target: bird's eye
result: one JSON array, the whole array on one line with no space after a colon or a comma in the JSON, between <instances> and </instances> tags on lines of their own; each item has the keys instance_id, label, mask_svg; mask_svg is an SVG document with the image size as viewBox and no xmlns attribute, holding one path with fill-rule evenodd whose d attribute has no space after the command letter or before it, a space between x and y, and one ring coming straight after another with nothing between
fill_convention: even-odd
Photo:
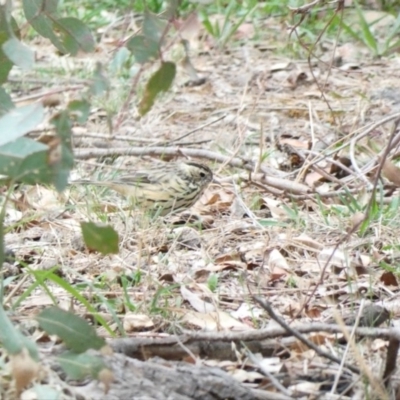
<instances>
[{"instance_id":1,"label":"bird's eye","mask_svg":"<svg viewBox=\"0 0 400 400\"><path fill-rule=\"evenodd\" d=\"M201 178L205 178L206 177L206 173L204 172L200 172L200 176Z\"/></svg>"}]
</instances>

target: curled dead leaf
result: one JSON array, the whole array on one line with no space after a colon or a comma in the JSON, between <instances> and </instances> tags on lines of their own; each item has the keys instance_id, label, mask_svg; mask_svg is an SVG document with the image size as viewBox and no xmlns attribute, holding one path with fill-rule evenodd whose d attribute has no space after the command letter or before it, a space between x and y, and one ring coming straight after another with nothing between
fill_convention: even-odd
<instances>
[{"instance_id":1,"label":"curled dead leaf","mask_svg":"<svg viewBox=\"0 0 400 400\"><path fill-rule=\"evenodd\" d=\"M282 254L277 249L273 249L269 256L268 264L271 270L275 268L279 268L284 270L289 271L289 266L286 260Z\"/></svg>"},{"instance_id":2,"label":"curled dead leaf","mask_svg":"<svg viewBox=\"0 0 400 400\"><path fill-rule=\"evenodd\" d=\"M44 107L55 107L60 105L62 100L62 98L60 94L50 94L52 95L48 95L42 99L42 103Z\"/></svg>"},{"instance_id":3,"label":"curled dead leaf","mask_svg":"<svg viewBox=\"0 0 400 400\"><path fill-rule=\"evenodd\" d=\"M112 382L114 381L114 375L112 371L106 368L105 368L101 370L98 375L98 380L104 384L104 392L107 393L108 393L109 390Z\"/></svg>"},{"instance_id":4,"label":"curled dead leaf","mask_svg":"<svg viewBox=\"0 0 400 400\"><path fill-rule=\"evenodd\" d=\"M214 311L215 311L215 307L210 303L203 300L200 295L191 291L184 286L182 286L181 289L181 294L184 299L187 300L190 304L197 312L202 313L210 313Z\"/></svg>"},{"instance_id":5,"label":"curled dead leaf","mask_svg":"<svg viewBox=\"0 0 400 400\"><path fill-rule=\"evenodd\" d=\"M129 313L125 314L123 321L123 326L126 332L142 331L143 330L152 328L154 325L154 323L147 315L134 313L130 312L132 313Z\"/></svg>"},{"instance_id":6,"label":"curled dead leaf","mask_svg":"<svg viewBox=\"0 0 400 400\"><path fill-rule=\"evenodd\" d=\"M280 252L276 249L274 249L270 254L268 262L268 264L270 275L269 280L274 281L278 280L287 275L289 270L289 266L286 260Z\"/></svg>"},{"instance_id":7,"label":"curled dead leaf","mask_svg":"<svg viewBox=\"0 0 400 400\"><path fill-rule=\"evenodd\" d=\"M365 214L361 212L357 212L351 217L350 221L350 225L348 229L347 230L348 233L352 232L356 232L358 230L365 219Z\"/></svg>"},{"instance_id":8,"label":"curled dead leaf","mask_svg":"<svg viewBox=\"0 0 400 400\"><path fill-rule=\"evenodd\" d=\"M287 79L288 84L291 89L295 89L297 87L301 84L305 82L307 78L307 74L303 71L299 70L293 70L289 75Z\"/></svg>"},{"instance_id":9,"label":"curled dead leaf","mask_svg":"<svg viewBox=\"0 0 400 400\"><path fill-rule=\"evenodd\" d=\"M390 271L386 271L381 275L380 280L386 286L391 286L396 287L399 285L396 276Z\"/></svg>"},{"instance_id":10,"label":"curled dead leaf","mask_svg":"<svg viewBox=\"0 0 400 400\"><path fill-rule=\"evenodd\" d=\"M385 177L392 183L400 187L400 169L396 166L389 160L385 160L383 164L382 172L384 177Z\"/></svg>"},{"instance_id":11,"label":"curled dead leaf","mask_svg":"<svg viewBox=\"0 0 400 400\"><path fill-rule=\"evenodd\" d=\"M39 374L40 366L37 362L32 359L27 349L25 348L18 354L10 356L11 360L11 368L13 377L15 381L15 385L17 393L21 392L23 388L30 384Z\"/></svg>"}]
</instances>

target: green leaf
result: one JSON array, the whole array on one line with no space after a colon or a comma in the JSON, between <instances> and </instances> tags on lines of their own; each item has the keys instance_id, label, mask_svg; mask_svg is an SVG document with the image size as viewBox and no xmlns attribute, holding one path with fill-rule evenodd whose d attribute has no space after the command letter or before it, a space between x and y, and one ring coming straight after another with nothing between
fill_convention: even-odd
<instances>
[{"instance_id":1,"label":"green leaf","mask_svg":"<svg viewBox=\"0 0 400 400\"><path fill-rule=\"evenodd\" d=\"M101 357L93 355L86 354L76 354L71 352L67 352L56 358L61 366L71 379L78 380L84 379L85 377L90 376L94 378L97 378L100 372L106 368L106 364L104 362Z\"/></svg>"},{"instance_id":2,"label":"green leaf","mask_svg":"<svg viewBox=\"0 0 400 400\"><path fill-rule=\"evenodd\" d=\"M3 87L0 87L0 117L5 114L9 111L15 107L10 96L9 95L4 89ZM1 59L1 54L0 57ZM1 60L0 62L1 64ZM1 70L1 66L0 68Z\"/></svg>"},{"instance_id":3,"label":"green leaf","mask_svg":"<svg viewBox=\"0 0 400 400\"><path fill-rule=\"evenodd\" d=\"M146 86L143 97L139 105L139 112L141 116L145 115L151 108L153 106L155 99L159 93L167 91L170 87L175 77L176 71L176 65L171 62L163 62L161 66L152 76L149 80Z\"/></svg>"},{"instance_id":4,"label":"green leaf","mask_svg":"<svg viewBox=\"0 0 400 400\"><path fill-rule=\"evenodd\" d=\"M132 53L136 60L139 64L143 64L157 57L159 52L159 46L158 42L156 42L141 35L137 35L128 40L126 46Z\"/></svg>"},{"instance_id":5,"label":"green leaf","mask_svg":"<svg viewBox=\"0 0 400 400\"><path fill-rule=\"evenodd\" d=\"M34 385L32 389L31 389L33 393L35 393L37 399L55 400L59 400L62 399L61 393L50 385L43 385L37 384L35 385Z\"/></svg>"},{"instance_id":6,"label":"green leaf","mask_svg":"<svg viewBox=\"0 0 400 400\"><path fill-rule=\"evenodd\" d=\"M44 111L42 103L34 103L18 108L14 108L0 118L0 146L13 141L35 128L44 118Z\"/></svg>"},{"instance_id":7,"label":"green leaf","mask_svg":"<svg viewBox=\"0 0 400 400\"><path fill-rule=\"evenodd\" d=\"M58 18L57 14L58 0L23 0L23 9L27 20L30 25L42 36L49 39L58 50L63 53L69 53L54 31L53 24Z\"/></svg>"},{"instance_id":8,"label":"green leaf","mask_svg":"<svg viewBox=\"0 0 400 400\"><path fill-rule=\"evenodd\" d=\"M91 250L95 250L105 255L110 254L117 254L119 250L118 245L119 240L117 232L110 226L99 225L91 222L82 222L81 227L83 238L87 247Z\"/></svg>"},{"instance_id":9,"label":"green leaf","mask_svg":"<svg viewBox=\"0 0 400 400\"><path fill-rule=\"evenodd\" d=\"M158 44L159 46L166 26L166 21L162 20L158 17L150 12L146 11L144 17L142 31L145 38Z\"/></svg>"},{"instance_id":10,"label":"green leaf","mask_svg":"<svg viewBox=\"0 0 400 400\"><path fill-rule=\"evenodd\" d=\"M13 33L17 37L19 37L19 31L15 19L11 16L10 11L6 5L0 5L0 84L6 82L9 73L13 66L13 64L10 60L5 54L2 49L2 45L6 42L11 38Z\"/></svg>"},{"instance_id":11,"label":"green leaf","mask_svg":"<svg viewBox=\"0 0 400 400\"><path fill-rule=\"evenodd\" d=\"M53 21L54 27L59 30L61 34L60 37L65 48L70 54L75 55L81 50L87 53L89 52L93 52L95 48L95 42L93 37L88 27L84 23L77 19L72 17L67 17L65 18L61 18Z\"/></svg>"},{"instance_id":12,"label":"green leaf","mask_svg":"<svg viewBox=\"0 0 400 400\"><path fill-rule=\"evenodd\" d=\"M53 274L59 270L58 266L54 266L50 269L46 269L43 273L43 271L37 270L33 271L29 269L29 266L25 265L27 271L32 275L34 279L32 283L26 288L24 290L21 295L12 299L13 300L11 308L13 311L17 310L24 301L31 296L34 291L38 290L39 285L43 292L47 295L49 299L53 304L57 304L57 299L55 295L53 295L51 288L47 285L45 281L48 276Z\"/></svg>"},{"instance_id":13,"label":"green leaf","mask_svg":"<svg viewBox=\"0 0 400 400\"><path fill-rule=\"evenodd\" d=\"M51 335L56 335L62 339L67 347L76 353L82 353L89 349L101 349L105 344L105 340L97 335L94 327L88 324L88 322L70 312L65 311L57 307L51 307L41 311L36 318L41 328Z\"/></svg>"},{"instance_id":14,"label":"green leaf","mask_svg":"<svg viewBox=\"0 0 400 400\"><path fill-rule=\"evenodd\" d=\"M2 306L0 306L0 341L2 345L7 351L7 353L11 355L15 355L21 353L24 348L27 349L32 359L38 361L38 350L36 344L32 341L26 337L18 330L14 326L12 322L11 322Z\"/></svg>"},{"instance_id":15,"label":"green leaf","mask_svg":"<svg viewBox=\"0 0 400 400\"><path fill-rule=\"evenodd\" d=\"M128 62L131 58L131 52L125 47L120 47L115 53L110 63L109 68L109 69L113 75L118 75L116 74L124 73L127 67Z\"/></svg>"},{"instance_id":16,"label":"green leaf","mask_svg":"<svg viewBox=\"0 0 400 400\"><path fill-rule=\"evenodd\" d=\"M370 25L365 19L363 11L358 4L357 0L354 4L355 4L356 9L358 17L358 21L360 25L362 34L362 39L365 45L370 48L373 52L375 56L379 55L378 43L377 42L371 30Z\"/></svg>"},{"instance_id":17,"label":"green leaf","mask_svg":"<svg viewBox=\"0 0 400 400\"><path fill-rule=\"evenodd\" d=\"M8 177L14 181L18 181L30 184L39 183L51 183L53 179L53 173L48 161L48 146L28 138L22 137L13 142L0 146L0 174Z\"/></svg>"},{"instance_id":18,"label":"green leaf","mask_svg":"<svg viewBox=\"0 0 400 400\"><path fill-rule=\"evenodd\" d=\"M394 24L393 25L390 29L386 37L385 38L386 47L387 49L390 45L390 43L394 37L398 35L400 30L400 13L399 13Z\"/></svg>"},{"instance_id":19,"label":"green leaf","mask_svg":"<svg viewBox=\"0 0 400 400\"><path fill-rule=\"evenodd\" d=\"M115 335L105 319L100 315L92 305L80 291L75 288L70 284L63 279L58 276L56 272L54 272L47 270L43 271L39 270L34 271L30 271L36 280L37 285L40 285L52 300L52 295L48 286L46 283L47 280L53 282L62 288L74 298L82 304L87 308L88 312L92 314L95 321L104 327L111 336ZM16 308L20 302L18 299L14 306ZM20 296L21 300L23 300L23 296ZM117 320L117 317L114 318Z\"/></svg>"},{"instance_id":20,"label":"green leaf","mask_svg":"<svg viewBox=\"0 0 400 400\"><path fill-rule=\"evenodd\" d=\"M34 63L34 54L32 50L28 47L23 44L15 38L11 38L5 42L2 46L2 50L9 60L13 62L13 64L19 66L20 68L28 70L32 68Z\"/></svg>"}]
</instances>

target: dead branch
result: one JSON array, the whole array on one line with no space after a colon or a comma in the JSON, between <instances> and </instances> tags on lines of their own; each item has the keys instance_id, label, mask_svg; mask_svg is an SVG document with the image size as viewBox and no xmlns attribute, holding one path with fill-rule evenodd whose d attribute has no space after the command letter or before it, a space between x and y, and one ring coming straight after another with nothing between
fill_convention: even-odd
<instances>
[{"instance_id":1,"label":"dead branch","mask_svg":"<svg viewBox=\"0 0 400 400\"><path fill-rule=\"evenodd\" d=\"M87 149L75 150L75 159L85 159L118 155L125 156L135 156L139 157L144 156L173 156L177 157L181 156L202 158L221 163L226 163L233 167L242 168L249 171L254 171L254 167L253 162L236 157L234 158L217 153L208 150L188 148L178 147L156 147L140 147L101 149ZM262 165L261 170L264 174L273 175L279 175L279 171L263 166Z\"/></svg>"},{"instance_id":2,"label":"dead branch","mask_svg":"<svg viewBox=\"0 0 400 400\"><path fill-rule=\"evenodd\" d=\"M323 358L326 358L338 364L342 364L342 360L335 356L320 349L320 348L297 331L297 329L290 326L280 317L274 312L270 303L265 301L257 296L253 296L253 299L268 313L270 317L283 327L286 330L303 343L308 347L312 349ZM343 363L344 366L350 370L355 373L360 374L360 370L356 367L347 363Z\"/></svg>"}]
</instances>

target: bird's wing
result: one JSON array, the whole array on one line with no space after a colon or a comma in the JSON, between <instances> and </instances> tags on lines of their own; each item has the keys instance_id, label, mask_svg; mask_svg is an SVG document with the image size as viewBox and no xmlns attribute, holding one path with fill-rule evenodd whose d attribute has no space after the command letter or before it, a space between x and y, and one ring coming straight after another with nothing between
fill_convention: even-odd
<instances>
[{"instance_id":1,"label":"bird's wing","mask_svg":"<svg viewBox=\"0 0 400 400\"><path fill-rule=\"evenodd\" d=\"M114 181L115 183L128 184L134 185L143 183L146 184L154 183L155 180L154 180L148 172L141 172L139 171L132 174L121 175L121 176L115 178Z\"/></svg>"}]
</instances>

